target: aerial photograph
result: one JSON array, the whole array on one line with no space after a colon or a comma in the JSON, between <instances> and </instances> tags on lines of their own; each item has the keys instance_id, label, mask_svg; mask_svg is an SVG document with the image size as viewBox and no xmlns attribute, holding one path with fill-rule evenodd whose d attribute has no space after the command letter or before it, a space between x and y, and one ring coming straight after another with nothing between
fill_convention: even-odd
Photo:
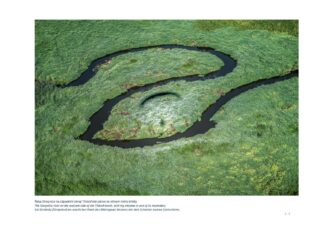
<instances>
[{"instance_id":1,"label":"aerial photograph","mask_svg":"<svg viewBox=\"0 0 320 226\"><path fill-rule=\"evenodd\" d=\"M35 167L35 195L42 195L157 196L294 196L299 195L298 105L299 55L298 44L299 20L35 20Z\"/></svg>"}]
</instances>

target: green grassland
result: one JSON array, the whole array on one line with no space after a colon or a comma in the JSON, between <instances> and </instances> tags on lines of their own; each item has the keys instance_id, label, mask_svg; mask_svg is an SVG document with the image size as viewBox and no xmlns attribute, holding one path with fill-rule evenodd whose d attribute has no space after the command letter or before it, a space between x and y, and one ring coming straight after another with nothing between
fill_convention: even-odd
<instances>
[{"instance_id":1,"label":"green grassland","mask_svg":"<svg viewBox=\"0 0 320 226\"><path fill-rule=\"evenodd\" d=\"M104 139L139 139L149 137L166 137L185 130L196 121L206 108L231 89L256 80L284 74L298 68L298 21L36 21L36 81L35 98L36 102L35 117L36 133L35 142L35 191L37 195L294 195L298 194L298 82L296 78L270 85L262 86L244 93L228 102L212 119L217 122L217 126L205 134L142 148L123 149L117 147L101 146L75 139L85 131L89 124L89 117L100 108L105 100L118 96L132 86L152 83L163 79L191 74L203 74L221 68L222 62L211 54L179 49L166 50L158 48L119 56L97 68L97 74L83 86L57 89L56 84L65 84L77 78L94 59L119 50L152 45L173 44L196 46L208 46L232 56L238 63L234 71L226 76L212 80L188 82L175 82L136 94L120 102L115 106L109 119L95 136ZM181 97L165 96L151 100L141 107L140 102L152 94L164 91L177 93Z\"/></svg>"},{"instance_id":2,"label":"green grassland","mask_svg":"<svg viewBox=\"0 0 320 226\"><path fill-rule=\"evenodd\" d=\"M110 140L117 139L134 139L152 137L163 137L175 134L178 131L183 131L189 127L205 109L200 106L195 107L194 105L203 105L203 101L194 101L191 97L201 98L200 94L205 95L208 90L195 85L190 85L185 82L177 82L167 85L158 87L143 93L139 92L122 102L114 108L112 116L108 120L104 129L97 133L96 137ZM101 73L101 80L109 80L114 81L117 76L122 78L127 81L138 81L141 79L144 83L150 83L152 77L159 77L163 79L173 77L183 76L195 74L205 74L209 72L218 70L224 64L221 60L212 54L193 51L172 49L173 50L164 50L154 49L146 51L144 54L133 53L116 60L111 63L109 67ZM170 91L179 93L180 98L170 96L166 96L147 103L143 108L139 105L145 98L155 93L163 92ZM115 71L115 67L120 67L119 71L115 72L113 78L109 74ZM133 56L136 61L133 65L128 63L132 61ZM130 87L135 85L126 83L125 86ZM142 77L139 79L137 78L136 74ZM197 110L197 114L191 113ZM122 66L120 62L124 64L127 66ZM192 101L194 104L190 105ZM205 84L204 82L199 84Z\"/></svg>"}]
</instances>

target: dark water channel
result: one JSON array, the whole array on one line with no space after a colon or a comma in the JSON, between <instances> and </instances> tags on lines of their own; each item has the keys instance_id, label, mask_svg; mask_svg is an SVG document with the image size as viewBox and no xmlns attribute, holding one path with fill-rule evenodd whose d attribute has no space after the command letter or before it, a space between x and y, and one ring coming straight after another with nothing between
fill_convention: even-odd
<instances>
[{"instance_id":1,"label":"dark water channel","mask_svg":"<svg viewBox=\"0 0 320 226\"><path fill-rule=\"evenodd\" d=\"M276 76L271 78L258 80L238 87L231 90L219 98L216 102L212 104L202 113L200 121L197 121L185 131L181 133L179 132L170 137L160 138L149 138L130 140L115 140L111 141L99 139L93 139L93 136L99 131L103 129L104 122L107 121L111 113L112 108L122 100L138 92L144 92L156 87L164 85L172 82L181 81L185 81L189 82L196 81L201 81L218 78L226 75L233 71L237 64L236 60L225 54L208 47L198 47L171 44L169 45L162 45L134 48L123 50L109 54L101 58L96 59L89 65L88 69L81 74L77 79L65 85L61 85L60 87L64 88L83 85L93 77L97 73L96 68L100 65L106 63L115 57L129 53L144 51L153 48L173 49L176 48L209 53L221 59L224 64L218 71L213 71L201 76L199 74L187 75L183 77L174 77L153 83L140 86L136 86L129 89L125 92L109 100L105 101L102 107L90 117L90 124L86 131L78 138L99 145L119 146L117 147L130 148L147 146L168 142L182 138L186 138L205 133L210 129L214 127L216 123L210 120L215 113L226 103L235 97L246 91L263 85L272 84L281 81L286 80L298 75L298 70L294 71L283 76ZM142 106L148 101L158 96L169 95L180 97L178 94L171 92L163 92L151 96L142 101L141 106Z\"/></svg>"}]
</instances>

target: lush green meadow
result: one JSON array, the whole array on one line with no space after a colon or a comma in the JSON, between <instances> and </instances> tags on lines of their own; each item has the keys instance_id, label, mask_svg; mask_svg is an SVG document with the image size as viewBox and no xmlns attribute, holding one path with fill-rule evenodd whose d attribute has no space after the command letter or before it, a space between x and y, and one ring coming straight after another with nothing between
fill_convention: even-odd
<instances>
[{"instance_id":1,"label":"lush green meadow","mask_svg":"<svg viewBox=\"0 0 320 226\"><path fill-rule=\"evenodd\" d=\"M105 145L101 146L77 139L88 127L90 118L107 99L112 99L133 86L148 84L165 79L193 74L203 74L220 68L223 64L220 59L210 54L180 49L165 49L157 48L119 56L97 68L97 74L83 86L58 88L57 84L65 84L77 78L93 60L119 50L153 45L176 44L191 46L207 46L223 52L237 60L237 67L228 75L212 80L188 82L183 81L175 82L136 94L119 102L113 109L109 119L95 136L101 139L140 139L150 137L166 137L185 130L198 120L204 110L231 89L256 80L285 74L298 68L298 21L36 21L35 55L36 59L35 90L36 107L35 112L35 191L37 195L294 195L298 194L298 79L296 78L252 89L231 100L211 119L218 124L206 134L141 148L124 149ZM151 95L160 92L174 92L179 96L165 96L153 99L141 107L141 101Z\"/></svg>"}]
</instances>

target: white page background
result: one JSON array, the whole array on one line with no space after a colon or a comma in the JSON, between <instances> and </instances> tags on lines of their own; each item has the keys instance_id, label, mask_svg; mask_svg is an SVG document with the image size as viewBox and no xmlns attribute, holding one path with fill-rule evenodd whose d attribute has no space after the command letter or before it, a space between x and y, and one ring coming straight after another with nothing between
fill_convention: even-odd
<instances>
[{"instance_id":1,"label":"white page background","mask_svg":"<svg viewBox=\"0 0 320 226\"><path fill-rule=\"evenodd\" d=\"M1 122L1 153L0 162L1 182L0 225L147 225L292 225L319 225L319 167L320 163L319 100L319 64L319 21L317 1L281 1L277 0L259 1L231 1L227 0L215 1L146 1L95 1L65 1L12 1L0 1L1 28L0 38L1 50L1 96ZM34 199L121 199L121 196L63 196L34 196L34 19L299 19L299 160L299 196L182 196L137 196L131 197L139 202L164 203L170 206L181 208L179 212L34 212ZM126 195L123 199L131 199Z\"/></svg>"}]
</instances>

